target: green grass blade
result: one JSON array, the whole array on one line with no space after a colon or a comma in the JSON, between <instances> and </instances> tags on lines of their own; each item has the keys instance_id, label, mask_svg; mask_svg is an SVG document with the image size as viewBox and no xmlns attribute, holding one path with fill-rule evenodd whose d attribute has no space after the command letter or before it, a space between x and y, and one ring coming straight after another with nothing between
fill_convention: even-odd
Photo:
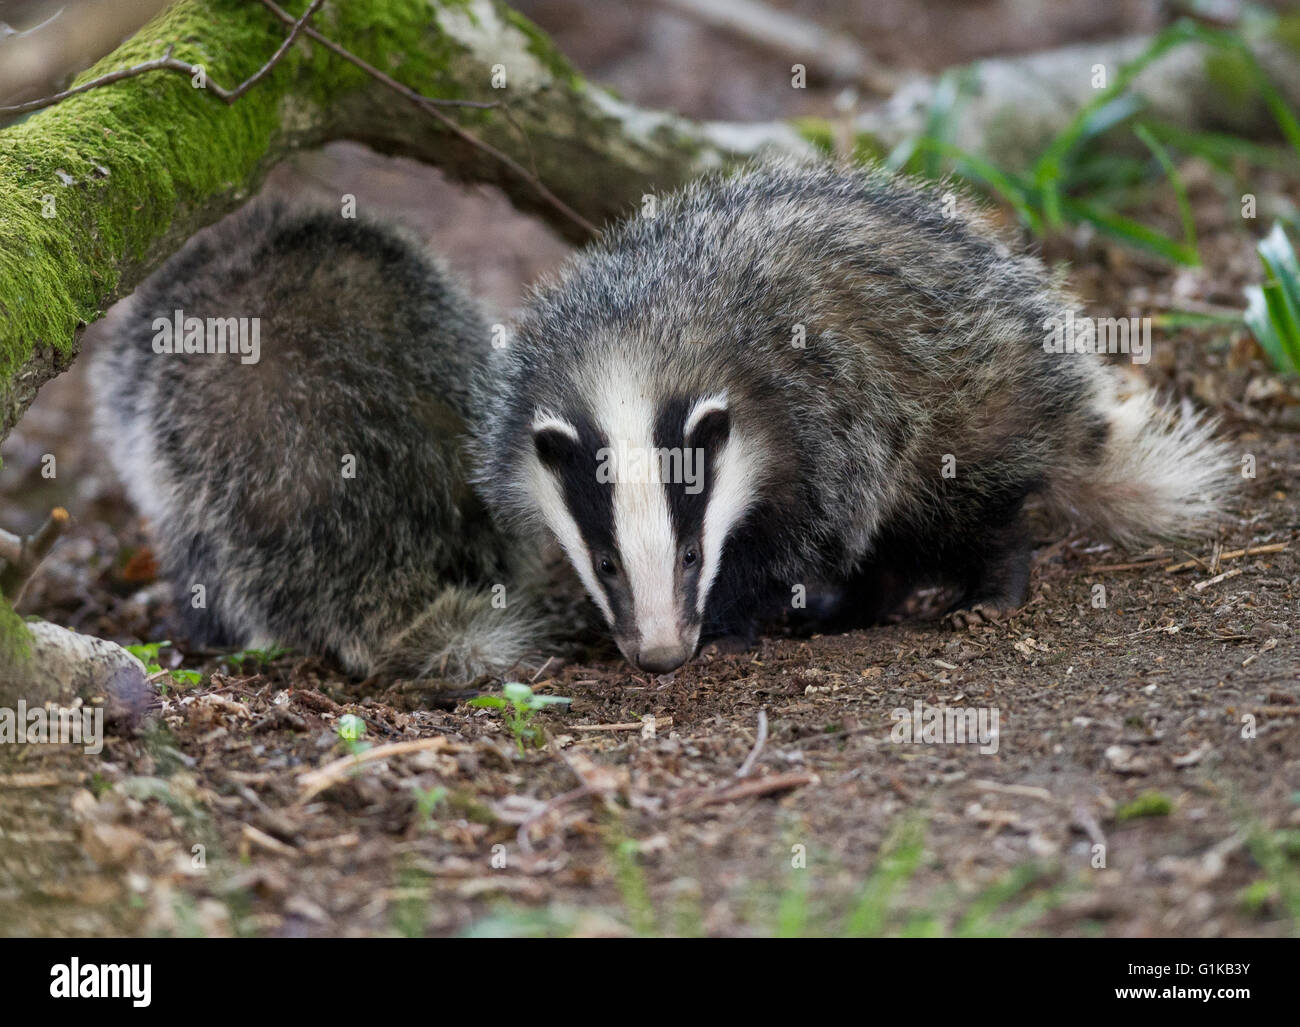
<instances>
[{"instance_id":1,"label":"green grass blade","mask_svg":"<svg viewBox=\"0 0 1300 1027\"><path fill-rule=\"evenodd\" d=\"M1228 172L1233 171L1232 164L1236 161L1244 161L1252 165L1272 169L1283 169L1288 163L1278 150L1240 137L1228 134L1200 131L1188 131L1167 122L1145 122L1148 131L1163 143L1190 155L1197 156Z\"/></svg>"},{"instance_id":2,"label":"green grass blade","mask_svg":"<svg viewBox=\"0 0 1300 1027\"><path fill-rule=\"evenodd\" d=\"M1276 330L1270 317L1268 302L1265 297L1263 288L1259 286L1251 286L1246 289L1247 305L1243 318L1248 329L1266 353L1274 367L1280 370L1289 370L1292 366L1287 356L1287 350Z\"/></svg>"},{"instance_id":3,"label":"green grass blade","mask_svg":"<svg viewBox=\"0 0 1300 1027\"><path fill-rule=\"evenodd\" d=\"M1062 211L1075 220L1091 223L1101 233L1184 266L1198 266L1198 254L1184 244L1132 219L1081 200L1066 197L1061 199Z\"/></svg>"},{"instance_id":4,"label":"green grass blade","mask_svg":"<svg viewBox=\"0 0 1300 1027\"><path fill-rule=\"evenodd\" d=\"M1196 265L1200 263L1194 217L1185 186L1173 162L1164 147L1144 124L1136 124L1134 130L1139 138L1151 151L1163 169L1175 193L1183 228L1184 244L1196 258Z\"/></svg>"},{"instance_id":5,"label":"green grass blade","mask_svg":"<svg viewBox=\"0 0 1300 1027\"><path fill-rule=\"evenodd\" d=\"M1036 233L1041 233L1042 220L1032 207L1026 186L1014 175L1003 171L991 163L950 143L932 139L917 139L917 148L935 150L952 159L956 163L959 177L980 182L999 196L1012 207L1026 224Z\"/></svg>"}]
</instances>

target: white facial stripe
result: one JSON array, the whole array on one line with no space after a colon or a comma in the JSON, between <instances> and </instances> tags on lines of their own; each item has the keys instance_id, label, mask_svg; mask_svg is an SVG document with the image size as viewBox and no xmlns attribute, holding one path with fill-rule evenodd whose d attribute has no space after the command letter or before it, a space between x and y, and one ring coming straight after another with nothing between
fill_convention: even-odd
<instances>
[{"instance_id":1,"label":"white facial stripe","mask_svg":"<svg viewBox=\"0 0 1300 1027\"><path fill-rule=\"evenodd\" d=\"M579 436L577 430L571 423L556 415L539 408L535 413L531 428L534 434L547 430L557 430L571 438L575 442L579 441Z\"/></svg>"},{"instance_id":2,"label":"white facial stripe","mask_svg":"<svg viewBox=\"0 0 1300 1027\"><path fill-rule=\"evenodd\" d=\"M564 502L558 482L552 473L543 466L535 454L531 459L532 491L544 520L559 541L591 597L611 625L615 621L608 599L595 576L591 555L583 539L579 528Z\"/></svg>"},{"instance_id":3,"label":"white facial stripe","mask_svg":"<svg viewBox=\"0 0 1300 1027\"><path fill-rule=\"evenodd\" d=\"M697 594L697 613L703 615L709 594L719 569L722 552L731 530L747 511L757 492L757 480L763 469L757 450L733 431L715 458L713 484L705 514L701 543L703 560Z\"/></svg>"},{"instance_id":4,"label":"white facial stripe","mask_svg":"<svg viewBox=\"0 0 1300 1027\"><path fill-rule=\"evenodd\" d=\"M635 451L650 453L655 445L653 434L654 412L650 399L623 378L621 382L611 376L597 397L594 416L612 450L614 532L633 601L633 613L642 648L675 647L680 643L675 578L677 549L664 482L648 481L618 466L619 453ZM624 471L635 480L624 481Z\"/></svg>"},{"instance_id":5,"label":"white facial stripe","mask_svg":"<svg viewBox=\"0 0 1300 1027\"><path fill-rule=\"evenodd\" d=\"M688 438L701 419L710 413L717 411L724 411L728 408L726 391L703 398L697 402L688 417L684 426L683 435Z\"/></svg>"}]
</instances>

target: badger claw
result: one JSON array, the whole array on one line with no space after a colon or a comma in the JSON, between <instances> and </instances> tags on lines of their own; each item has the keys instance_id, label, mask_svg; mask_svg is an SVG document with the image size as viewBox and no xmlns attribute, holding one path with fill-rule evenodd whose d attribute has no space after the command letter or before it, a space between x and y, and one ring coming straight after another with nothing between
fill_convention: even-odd
<instances>
[{"instance_id":1,"label":"badger claw","mask_svg":"<svg viewBox=\"0 0 1300 1027\"><path fill-rule=\"evenodd\" d=\"M968 608L954 610L947 613L944 618L945 625L954 630L972 630L978 627L991 625L1001 620L1006 612L994 606L982 604L975 604Z\"/></svg>"}]
</instances>

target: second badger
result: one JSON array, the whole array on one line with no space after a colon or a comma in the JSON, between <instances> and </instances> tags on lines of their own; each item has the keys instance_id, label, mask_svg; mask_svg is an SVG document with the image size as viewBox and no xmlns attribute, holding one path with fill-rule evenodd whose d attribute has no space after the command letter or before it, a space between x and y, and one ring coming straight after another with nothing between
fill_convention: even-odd
<instances>
[{"instance_id":1,"label":"second badger","mask_svg":"<svg viewBox=\"0 0 1300 1027\"><path fill-rule=\"evenodd\" d=\"M174 587L189 639L198 644L248 646L279 644L334 661L358 677L471 679L483 672L503 672L542 644L537 622L515 595L520 567L468 484L463 443L472 410L468 380L489 351L489 330L476 305L418 243L380 223L344 220L337 213L257 201L190 240L111 315L109 334L94 366L99 434L138 509L149 519L163 571Z\"/></svg>"},{"instance_id":2,"label":"second badger","mask_svg":"<svg viewBox=\"0 0 1300 1027\"><path fill-rule=\"evenodd\" d=\"M556 535L629 661L650 672L669 672L692 656L703 633L752 638L758 621L804 589L827 586L843 596L850 623L876 621L922 582L952 586L957 619L997 614L1024 601L1031 545L1021 508L1035 494L1050 508L1120 542L1189 534L1212 522L1228 480L1228 455L1204 424L1161 407L1146 391L1124 396L1120 377L1092 354L1047 352L1044 330L1074 308L1036 259L1013 253L976 211L950 207L938 192L879 171L782 162L697 182L572 259L556 280L537 291L507 348L481 382L481 409L497 411L477 432L478 481L497 510Z\"/></svg>"}]
</instances>

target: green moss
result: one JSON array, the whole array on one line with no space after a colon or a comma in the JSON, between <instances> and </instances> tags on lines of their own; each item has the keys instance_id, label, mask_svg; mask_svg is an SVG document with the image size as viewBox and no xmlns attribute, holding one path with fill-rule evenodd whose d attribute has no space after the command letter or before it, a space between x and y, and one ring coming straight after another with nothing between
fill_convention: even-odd
<instances>
[{"instance_id":1,"label":"green moss","mask_svg":"<svg viewBox=\"0 0 1300 1027\"><path fill-rule=\"evenodd\" d=\"M1123 822L1137 818L1159 816L1167 816L1172 810L1172 801L1162 793L1155 791L1146 791L1130 802L1120 807L1116 813L1116 821Z\"/></svg>"},{"instance_id":2,"label":"green moss","mask_svg":"<svg viewBox=\"0 0 1300 1027\"><path fill-rule=\"evenodd\" d=\"M41 111L0 133L0 310L0 377L12 371L36 346L49 345L64 353L71 349L77 324L95 319L106 297L116 294L123 263L142 263L182 210L200 208L234 184L246 182L279 127L274 89L255 89L229 107L179 73L159 72L98 88ZM208 77L229 88L253 73L271 53L284 31L270 16L230 0L179 3L77 79L79 83L158 56L174 40L176 57L203 66ZM291 65L273 73L284 77L294 73Z\"/></svg>"},{"instance_id":3,"label":"green moss","mask_svg":"<svg viewBox=\"0 0 1300 1027\"><path fill-rule=\"evenodd\" d=\"M1279 899L1279 889L1275 883L1264 879L1260 879L1253 882L1239 893L1238 900L1243 911L1253 915L1262 916L1269 912Z\"/></svg>"},{"instance_id":4,"label":"green moss","mask_svg":"<svg viewBox=\"0 0 1300 1027\"><path fill-rule=\"evenodd\" d=\"M229 106L179 72L158 71L91 90L0 130L0 382L11 375L38 347L52 347L66 359L75 347L76 331L196 229L244 200L288 147L323 143L330 129L316 113L338 108L352 91L375 88L367 73L305 40L294 45L268 77ZM159 56L172 44L176 58L203 66L208 80L231 89L258 70L283 40L287 28L262 7L239 0L181 0L76 80L80 83ZM427 0L393 0L387 3L331 4L316 15L322 30L369 62L423 93L457 99L466 93L465 47L449 35L432 30ZM472 126L495 113L474 111L456 115ZM292 10L303 11L308 0L293 0Z\"/></svg>"},{"instance_id":5,"label":"green moss","mask_svg":"<svg viewBox=\"0 0 1300 1027\"><path fill-rule=\"evenodd\" d=\"M18 665L30 658L30 636L21 617L16 614L7 600L0 595L0 670Z\"/></svg>"}]
</instances>

